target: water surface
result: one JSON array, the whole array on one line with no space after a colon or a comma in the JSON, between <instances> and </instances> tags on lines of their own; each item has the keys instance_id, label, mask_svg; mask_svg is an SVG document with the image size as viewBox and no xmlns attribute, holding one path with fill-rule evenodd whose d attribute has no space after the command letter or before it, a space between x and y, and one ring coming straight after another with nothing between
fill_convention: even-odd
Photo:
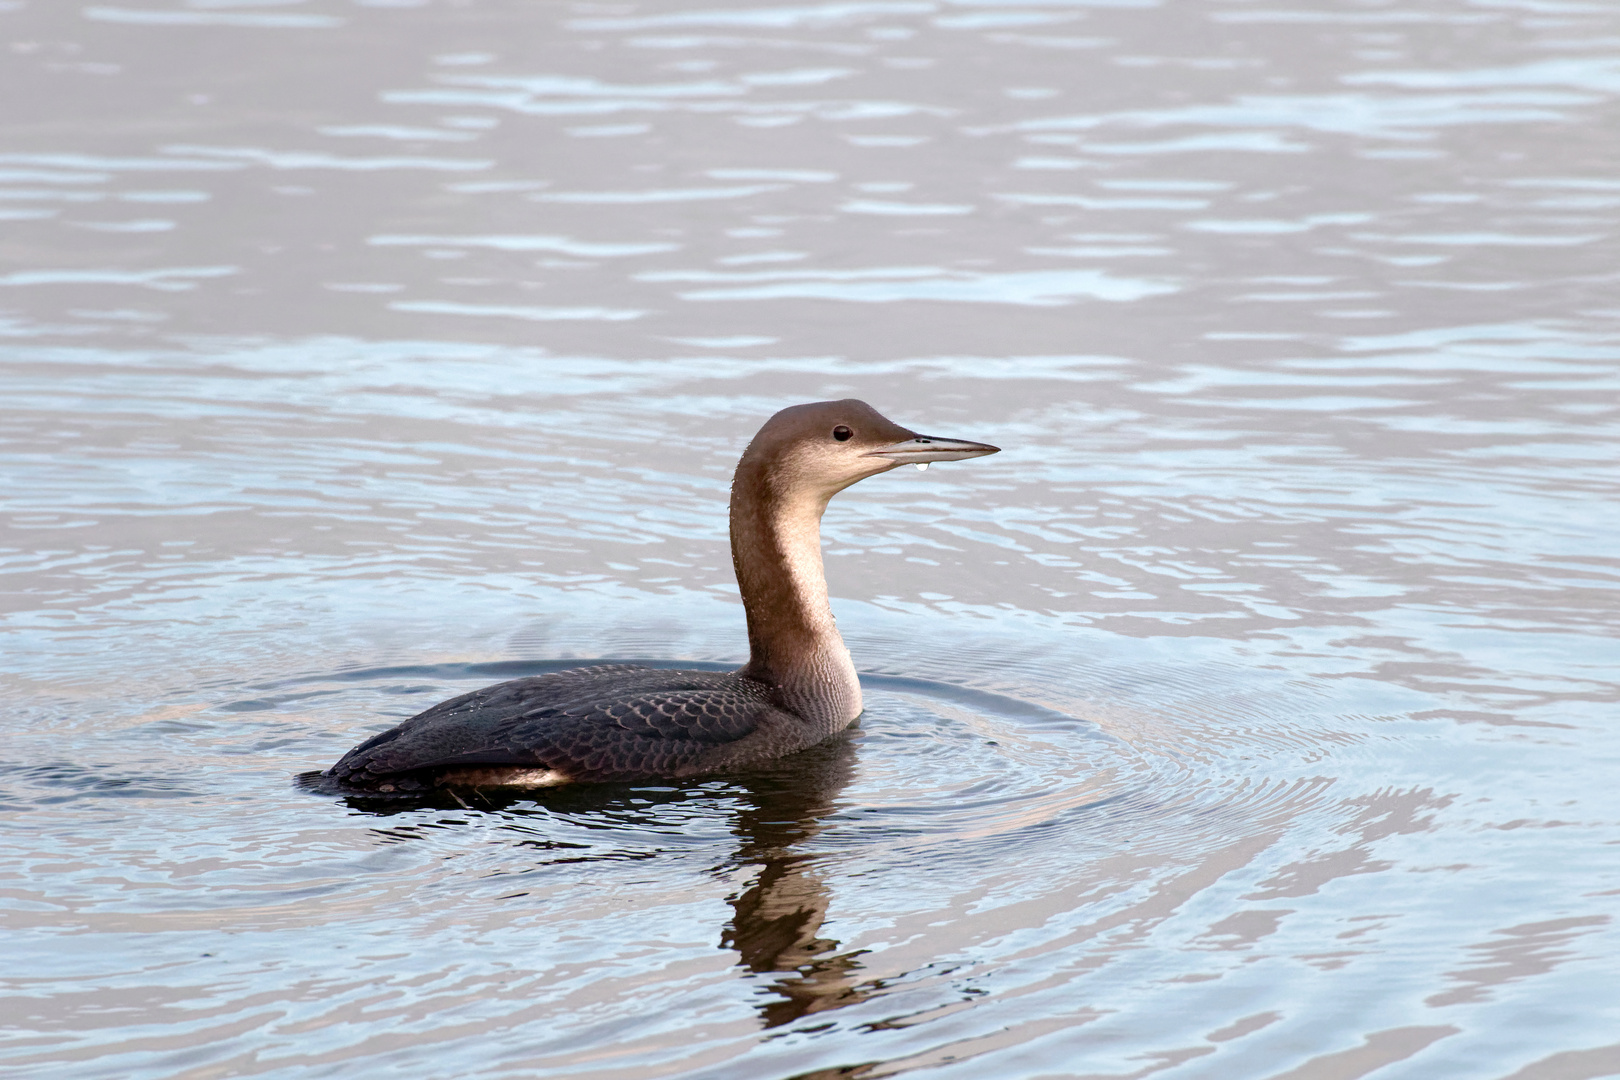
<instances>
[{"instance_id":1,"label":"water surface","mask_svg":"<svg viewBox=\"0 0 1620 1080\"><path fill-rule=\"evenodd\" d=\"M1613 781L1620 758L1620 13L1582 0L1204 2L551 3L514 0L0 1L0 522L1 1062L17 1077L1094 1077L1574 1080L1620 1074L1620 804ZM833 603L866 685L867 713L848 736L750 776L384 805L309 796L291 778L439 699L498 680L599 657L726 667L746 647L724 533L729 472L751 432L783 404L859 396L908 426L1005 446L994 459L877 477L835 500L824 527Z\"/></svg>"}]
</instances>

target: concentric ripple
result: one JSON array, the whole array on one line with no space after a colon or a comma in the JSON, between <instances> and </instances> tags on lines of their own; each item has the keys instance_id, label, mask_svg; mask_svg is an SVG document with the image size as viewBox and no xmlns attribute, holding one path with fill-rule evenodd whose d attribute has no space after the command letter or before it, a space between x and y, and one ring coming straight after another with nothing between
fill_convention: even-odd
<instances>
[{"instance_id":1,"label":"concentric ripple","mask_svg":"<svg viewBox=\"0 0 1620 1080\"><path fill-rule=\"evenodd\" d=\"M723 776L682 784L663 782L438 794L424 805L520 814L534 830L536 812L579 834L559 841L582 858L621 857L631 849L649 855L668 843L687 847L698 835L727 832L723 820L738 792L762 782L816 807L818 846L922 852L937 844L991 844L1012 858L1021 840L1058 824L1084 828L1090 844L1151 843L1165 832L1196 836L1215 820L1283 821L1308 809L1328 786L1325 782L1258 774L1243 761L1271 761L1296 738L1279 718L1238 712L1230 702L1206 700L1202 727L1213 736L1223 720L1246 737L1226 739L1229 756L1214 737L1195 752L1164 752L1177 707L1172 705L1155 721L1160 735L1148 738L1149 716L1133 718L1142 746L1097 721L1004 693L922 678L864 674L865 710L853 728L833 741L843 749L817 748L739 776ZM613 657L600 659L428 665L349 670L263 684L259 695L221 704L222 711L274 710L337 692L350 708L364 698L395 712L400 694L423 706L504 679L602 663L728 670L725 664ZM411 805L359 798L352 804L366 811L398 816ZM847 757L841 769L828 772L828 754ZM358 742L370 729L352 733Z\"/></svg>"}]
</instances>

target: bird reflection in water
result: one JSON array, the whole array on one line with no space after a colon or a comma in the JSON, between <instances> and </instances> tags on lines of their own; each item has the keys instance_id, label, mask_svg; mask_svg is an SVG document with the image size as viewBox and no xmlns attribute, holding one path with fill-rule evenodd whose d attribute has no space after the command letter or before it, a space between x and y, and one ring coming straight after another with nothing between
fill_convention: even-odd
<instances>
[{"instance_id":1,"label":"bird reflection in water","mask_svg":"<svg viewBox=\"0 0 1620 1080\"><path fill-rule=\"evenodd\" d=\"M801 849L818 834L852 774L855 752L850 738L837 737L744 780L749 805L738 814L733 827L740 842L731 864L760 868L754 883L731 901L734 917L721 934L721 944L737 951L744 966L756 974L784 973L771 987L776 998L759 1006L766 1028L789 1023L803 1016L859 1002L875 989L858 983L858 953L839 953L840 942L820 936L831 897L816 869L817 857Z\"/></svg>"},{"instance_id":2,"label":"bird reflection in water","mask_svg":"<svg viewBox=\"0 0 1620 1080\"><path fill-rule=\"evenodd\" d=\"M788 1024L804 1016L863 1001L879 988L874 982L860 980L859 953L839 952L840 942L820 936L832 895L817 871L818 856L804 849L822 830L853 773L856 749L848 731L823 743L728 780L721 787L711 780L698 789L633 787L626 785L581 785L518 793L510 789L468 790L440 789L427 798L385 801L355 796L342 800L352 809L379 817L391 817L428 808L498 815L521 828L524 845L571 849L575 844L535 844L533 823L551 814L644 822L656 817L660 808L710 799L734 804L732 830L738 842L734 853L714 871L731 877L732 871L755 869L746 888L728 900L734 915L719 933L720 946L737 952L741 966L757 977L777 974L757 1008L765 1028ZM377 830L390 842L420 838L420 833L410 825ZM567 850L559 862L591 860L588 850Z\"/></svg>"}]
</instances>

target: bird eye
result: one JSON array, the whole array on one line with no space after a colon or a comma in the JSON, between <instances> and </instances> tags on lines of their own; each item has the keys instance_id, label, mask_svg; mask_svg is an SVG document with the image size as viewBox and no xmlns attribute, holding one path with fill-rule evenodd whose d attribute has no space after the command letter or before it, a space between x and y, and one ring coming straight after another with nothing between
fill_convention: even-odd
<instances>
[{"instance_id":1,"label":"bird eye","mask_svg":"<svg viewBox=\"0 0 1620 1080\"><path fill-rule=\"evenodd\" d=\"M853 434L852 430L848 426L842 425L838 425L833 430L832 434L834 439L841 442L849 440Z\"/></svg>"}]
</instances>

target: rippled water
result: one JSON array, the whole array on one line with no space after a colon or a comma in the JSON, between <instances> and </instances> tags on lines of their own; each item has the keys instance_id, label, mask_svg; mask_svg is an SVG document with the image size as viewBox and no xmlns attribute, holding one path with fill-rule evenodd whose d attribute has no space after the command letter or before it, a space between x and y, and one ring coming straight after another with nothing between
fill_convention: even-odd
<instances>
[{"instance_id":1,"label":"rippled water","mask_svg":"<svg viewBox=\"0 0 1620 1080\"><path fill-rule=\"evenodd\" d=\"M0 452L4 479L0 915L0 1060L15 1077L1098 1077L1571 1080L1620 1074L1620 505L1620 9L1605 0L867 1L767 5L497 0L0 0ZM910 427L1004 445L997 458L875 478L835 500L824 526L833 601L866 685L867 713L847 737L750 776L387 807L315 797L292 786L367 734L461 690L594 657L734 665L746 645L725 542L725 489L740 446L772 410L825 396L861 396Z\"/></svg>"}]
</instances>

